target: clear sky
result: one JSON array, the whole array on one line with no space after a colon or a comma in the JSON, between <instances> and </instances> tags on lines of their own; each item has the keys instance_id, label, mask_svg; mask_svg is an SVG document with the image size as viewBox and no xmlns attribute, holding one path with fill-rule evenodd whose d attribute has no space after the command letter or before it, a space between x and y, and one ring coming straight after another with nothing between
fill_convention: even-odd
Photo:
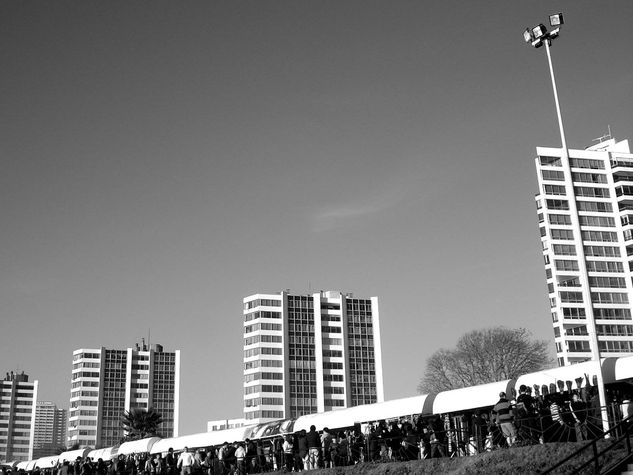
<instances>
[{"instance_id":1,"label":"clear sky","mask_svg":"<svg viewBox=\"0 0 633 475\"><path fill-rule=\"evenodd\" d=\"M582 149L610 128L617 139L633 139L633 2L626 0L583 1L323 1L6 1L0 2L0 371L23 370L40 381L40 398L68 407L72 350L83 347L127 348L151 333L151 341L182 352L181 434L204 431L208 419L242 417L242 297L256 292L337 290L380 299L386 399L414 395L427 357L440 347L451 347L464 331L502 324L530 329L536 337L553 341L535 208L535 146L560 146L545 49L528 48L521 37L524 27L547 22L548 14L563 10L566 23L552 50L569 146Z\"/></svg>"}]
</instances>

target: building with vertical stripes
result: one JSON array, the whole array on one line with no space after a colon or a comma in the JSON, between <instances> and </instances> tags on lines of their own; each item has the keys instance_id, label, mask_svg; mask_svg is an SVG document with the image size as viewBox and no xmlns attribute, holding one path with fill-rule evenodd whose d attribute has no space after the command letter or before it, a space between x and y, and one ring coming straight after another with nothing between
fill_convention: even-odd
<instances>
[{"instance_id":1,"label":"building with vertical stripes","mask_svg":"<svg viewBox=\"0 0 633 475\"><path fill-rule=\"evenodd\" d=\"M296 295L283 291L275 294L254 294L243 299L244 363L244 417L247 423L257 423L283 418L293 418L301 415L384 401L378 297L361 298L335 291L319 292L306 295Z\"/></svg>"},{"instance_id":2,"label":"building with vertical stripes","mask_svg":"<svg viewBox=\"0 0 633 475\"><path fill-rule=\"evenodd\" d=\"M0 383L0 461L8 462L32 460L33 456L34 434L38 384L37 380L30 382L28 375L23 372L19 374L10 371Z\"/></svg>"},{"instance_id":3,"label":"building with vertical stripes","mask_svg":"<svg viewBox=\"0 0 633 475\"><path fill-rule=\"evenodd\" d=\"M34 438L33 459L59 454L61 449L65 449L66 445L67 410L58 408L53 402L47 401L37 401L36 408L34 431Z\"/></svg>"},{"instance_id":4,"label":"building with vertical stripes","mask_svg":"<svg viewBox=\"0 0 633 475\"><path fill-rule=\"evenodd\" d=\"M166 437L174 437L178 435L180 368L180 351L166 352L160 344L149 347L144 343L135 347L120 350L114 349L77 349L73 353L70 406L68 417L67 446L78 444L82 447L108 447L118 444L124 436L121 420L124 412L137 408L146 409L153 408L161 414L163 421L159 428L159 435Z\"/></svg>"},{"instance_id":5,"label":"building with vertical stripes","mask_svg":"<svg viewBox=\"0 0 633 475\"><path fill-rule=\"evenodd\" d=\"M633 160L628 141L617 142L610 138L584 150L563 150L559 148L537 147L536 164L539 192L536 196L536 203L557 357L560 366L611 356L633 355Z\"/></svg>"}]
</instances>

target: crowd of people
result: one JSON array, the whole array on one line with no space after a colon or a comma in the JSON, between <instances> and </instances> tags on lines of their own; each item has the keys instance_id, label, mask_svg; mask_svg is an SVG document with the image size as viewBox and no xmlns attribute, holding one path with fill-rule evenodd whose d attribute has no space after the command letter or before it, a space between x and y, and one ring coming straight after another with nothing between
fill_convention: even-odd
<instances>
[{"instance_id":1,"label":"crowd of people","mask_svg":"<svg viewBox=\"0 0 633 475\"><path fill-rule=\"evenodd\" d=\"M580 377L574 389L571 382L560 382L555 385L529 387L521 384L518 394L500 393L498 402L491 408L456 414L410 417L364 424L341 430L331 430L325 426L319 433L314 425L309 429L257 440L226 442L219 446L193 450L186 447L177 454L172 448L165 454L142 454L120 455L112 460L77 459L73 462L66 461L53 468L35 468L30 475L242 475L274 471L297 472L319 468L338 467L362 462L403 461L429 458L470 455L517 444L531 444L558 441L581 441L601 436L603 411L599 402L597 386L591 384L588 377L584 386ZM618 421L628 415L621 403L610 406L610 417Z\"/></svg>"}]
</instances>

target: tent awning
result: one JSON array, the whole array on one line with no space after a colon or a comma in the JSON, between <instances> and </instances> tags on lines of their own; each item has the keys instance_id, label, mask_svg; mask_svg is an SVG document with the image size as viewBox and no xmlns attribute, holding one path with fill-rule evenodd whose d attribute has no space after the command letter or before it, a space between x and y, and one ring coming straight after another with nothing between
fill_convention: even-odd
<instances>
[{"instance_id":1,"label":"tent awning","mask_svg":"<svg viewBox=\"0 0 633 475\"><path fill-rule=\"evenodd\" d=\"M598 361L586 361L586 362L544 370L520 376L517 380L514 386L518 394L520 385L532 387L536 384L539 388L543 385L557 384L558 381L571 381L573 385L573 389L577 387L576 378L582 378L581 386L584 387L586 384L584 374L590 375L590 381L592 376L597 374L599 370Z\"/></svg>"},{"instance_id":2,"label":"tent awning","mask_svg":"<svg viewBox=\"0 0 633 475\"><path fill-rule=\"evenodd\" d=\"M83 448L85 449L80 449L68 451L63 453L59 455L59 462L70 461L74 461L78 458L85 458L88 452L92 450L91 448Z\"/></svg>"},{"instance_id":3,"label":"tent awning","mask_svg":"<svg viewBox=\"0 0 633 475\"><path fill-rule=\"evenodd\" d=\"M109 447L105 448L92 450L86 456L95 461L99 460L97 459L102 459L103 461L107 461L112 459L116 457L117 453L117 447Z\"/></svg>"},{"instance_id":4,"label":"tent awning","mask_svg":"<svg viewBox=\"0 0 633 475\"><path fill-rule=\"evenodd\" d=\"M220 445L226 441L230 443L237 441L242 441L248 437L254 426L250 425L244 427L234 428L217 431L206 432L187 435L174 438L162 439L154 444L150 452L151 454L162 453L166 453L170 447L177 452L182 451L185 447L194 448L210 447Z\"/></svg>"},{"instance_id":5,"label":"tent awning","mask_svg":"<svg viewBox=\"0 0 633 475\"><path fill-rule=\"evenodd\" d=\"M498 382L441 392L437 394L433 402L433 408L432 412L435 414L442 414L467 410L491 406L495 405L499 399L499 392L505 392L511 397L510 391L514 384L514 380L507 380Z\"/></svg>"},{"instance_id":6,"label":"tent awning","mask_svg":"<svg viewBox=\"0 0 633 475\"><path fill-rule=\"evenodd\" d=\"M408 415L421 414L425 412L425 402L428 396L426 395L422 395L371 404L357 406L320 413L301 416L296 420L293 429L295 432L301 430L309 430L311 425L315 425L318 431L326 427L330 429L334 429L353 426L354 424L387 419Z\"/></svg>"},{"instance_id":7,"label":"tent awning","mask_svg":"<svg viewBox=\"0 0 633 475\"><path fill-rule=\"evenodd\" d=\"M125 455L139 453L149 453L153 445L162 438L156 437L148 438L130 441L121 444L117 451L117 455Z\"/></svg>"},{"instance_id":8,"label":"tent awning","mask_svg":"<svg viewBox=\"0 0 633 475\"><path fill-rule=\"evenodd\" d=\"M35 467L40 468L51 468L56 466L60 457L59 455L53 455L55 456L50 456L42 457L36 460Z\"/></svg>"}]
</instances>

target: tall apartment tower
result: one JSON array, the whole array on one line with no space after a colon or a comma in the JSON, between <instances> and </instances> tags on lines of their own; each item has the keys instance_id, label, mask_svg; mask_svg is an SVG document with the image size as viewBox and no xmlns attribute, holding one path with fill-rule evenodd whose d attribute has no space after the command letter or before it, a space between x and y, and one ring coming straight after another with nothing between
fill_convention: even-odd
<instances>
[{"instance_id":1,"label":"tall apartment tower","mask_svg":"<svg viewBox=\"0 0 633 475\"><path fill-rule=\"evenodd\" d=\"M110 349L78 349L73 352L73 361L67 443L71 445L78 444L82 447L108 447L119 443L124 434L121 424L121 419L125 411L137 408L146 409L153 408L161 414L163 422L159 427L159 435L166 437L178 437L180 360L180 351L166 352L161 345L154 345L150 348L144 344L122 350Z\"/></svg>"},{"instance_id":2,"label":"tall apartment tower","mask_svg":"<svg viewBox=\"0 0 633 475\"><path fill-rule=\"evenodd\" d=\"M633 354L633 324L631 308L633 303L633 160L628 142L610 139L583 150L568 150L568 156L562 153L562 149L537 147L536 165L539 189L536 201L557 355L559 365L567 365L601 357Z\"/></svg>"},{"instance_id":3,"label":"tall apartment tower","mask_svg":"<svg viewBox=\"0 0 633 475\"><path fill-rule=\"evenodd\" d=\"M38 385L38 381L29 382L29 377L23 371L19 374L11 372L0 382L0 461L6 462L31 460L33 456L34 433Z\"/></svg>"},{"instance_id":4,"label":"tall apartment tower","mask_svg":"<svg viewBox=\"0 0 633 475\"><path fill-rule=\"evenodd\" d=\"M301 415L384 401L378 298L360 298L334 291L320 292L309 295L291 295L288 290L273 294L254 294L243 299L244 336L244 417L247 423L257 423L283 418L293 418Z\"/></svg>"},{"instance_id":5,"label":"tall apartment tower","mask_svg":"<svg viewBox=\"0 0 633 475\"><path fill-rule=\"evenodd\" d=\"M63 409L59 409L53 402L47 401L37 401L36 408L34 431L34 436L33 459L37 459L45 456L49 456L58 454L60 448L66 447L67 410Z\"/></svg>"}]
</instances>

